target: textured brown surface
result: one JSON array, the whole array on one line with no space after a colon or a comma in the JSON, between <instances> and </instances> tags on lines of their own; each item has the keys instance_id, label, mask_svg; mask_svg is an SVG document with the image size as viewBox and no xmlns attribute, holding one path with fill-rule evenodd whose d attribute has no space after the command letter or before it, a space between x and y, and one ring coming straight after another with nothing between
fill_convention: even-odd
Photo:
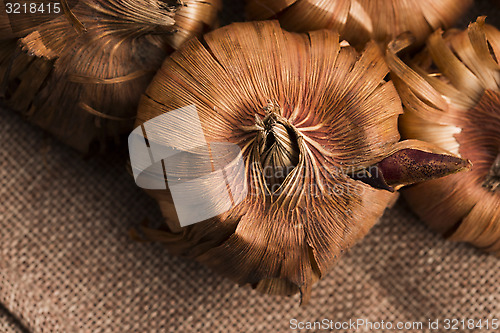
<instances>
[{"instance_id":1,"label":"textured brown surface","mask_svg":"<svg viewBox=\"0 0 500 333\"><path fill-rule=\"evenodd\" d=\"M1 306L0 307L0 332L5 333L23 333L27 332L19 323L8 311L8 310Z\"/></svg>"},{"instance_id":2,"label":"textured brown surface","mask_svg":"<svg viewBox=\"0 0 500 333\"><path fill-rule=\"evenodd\" d=\"M128 230L147 218L154 223L161 223L161 216L154 202L143 194L126 172L122 156L117 155L83 162L78 155L23 121L20 117L2 110L0 117L0 301L11 314L0 308L0 332L23 332L21 325L33 332L288 332L290 319L307 320L345 320L363 318L374 321L424 321L428 319L463 318L500 318L500 261L467 245L446 242L423 226L401 201L389 211L364 240L350 250L330 273L314 287L310 304L299 308L298 297L286 298L264 296L245 288L239 288L198 264L169 255L160 245L134 242L128 236Z\"/></svg>"},{"instance_id":3,"label":"textured brown surface","mask_svg":"<svg viewBox=\"0 0 500 333\"><path fill-rule=\"evenodd\" d=\"M160 245L134 242L128 238L127 229L138 225L144 218L161 221L156 205L135 186L118 157L83 162L73 153L10 113L2 112L0 139L3 148L0 152L0 301L33 332L275 332L287 331L291 317L303 320L366 318L373 320L402 320L420 321L428 318L463 317L500 317L500 261L466 245L446 242L423 226L402 203L391 209L362 242L353 248L326 277L314 287L310 305L299 308L298 297L286 298L264 296L245 288L239 288L198 264L171 256Z\"/></svg>"}]
</instances>

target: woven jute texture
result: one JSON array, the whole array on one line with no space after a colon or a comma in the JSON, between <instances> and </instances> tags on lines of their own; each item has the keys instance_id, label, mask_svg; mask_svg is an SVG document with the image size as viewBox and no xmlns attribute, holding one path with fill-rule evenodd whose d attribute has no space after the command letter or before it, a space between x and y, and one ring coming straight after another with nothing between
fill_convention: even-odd
<instances>
[{"instance_id":1,"label":"woven jute texture","mask_svg":"<svg viewBox=\"0 0 500 333\"><path fill-rule=\"evenodd\" d=\"M15 318L2 306L0 306L0 332L5 333L23 333L27 332L19 323L16 318Z\"/></svg>"},{"instance_id":2,"label":"woven jute texture","mask_svg":"<svg viewBox=\"0 0 500 333\"><path fill-rule=\"evenodd\" d=\"M128 230L144 220L162 221L156 205L137 188L127 173L122 160L118 156L82 161L77 155L23 122L17 115L1 112L0 153L0 302L32 332L288 332L289 320L313 321L325 318L336 321L363 318L373 321L423 321L448 318L500 318L500 261L466 245L446 242L428 230L400 203L390 210L363 241L349 251L338 264L314 289L311 304L300 308L298 297L286 298L264 296L246 288L240 288L198 264L169 255L159 244L133 242L128 235Z\"/></svg>"},{"instance_id":3,"label":"woven jute texture","mask_svg":"<svg viewBox=\"0 0 500 333\"><path fill-rule=\"evenodd\" d=\"M127 172L123 153L86 160L25 122L17 115L0 109L0 304L0 332L174 332L179 333L202 332L289 332L290 320L306 321L331 320L335 322L362 319L374 322L423 322L425 328L428 320L500 318L500 260L466 245L447 242L427 229L408 209L402 201L390 209L364 240L350 250L327 276L315 286L310 304L300 308L298 297L284 298L261 295L250 289L237 286L196 263L172 256L160 244L140 243L130 239L128 232L146 219L156 226L163 221L155 203L137 187ZM404 332L421 332L416 329L408 329ZM348 328L341 332L355 332Z\"/></svg>"}]
</instances>

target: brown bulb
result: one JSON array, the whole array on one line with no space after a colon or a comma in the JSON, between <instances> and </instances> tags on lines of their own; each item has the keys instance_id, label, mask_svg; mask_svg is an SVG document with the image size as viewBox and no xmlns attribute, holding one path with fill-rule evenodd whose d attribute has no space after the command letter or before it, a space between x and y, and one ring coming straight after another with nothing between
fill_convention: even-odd
<instances>
[{"instance_id":1,"label":"brown bulb","mask_svg":"<svg viewBox=\"0 0 500 333\"><path fill-rule=\"evenodd\" d=\"M278 18L283 28L290 31L303 32L321 29L332 29L340 32L341 37L360 49L368 40L373 39L384 44L400 34L409 31L415 36L419 44L424 42L426 37L437 28L451 26L472 6L473 0L421 0L417 1L397 0L262 0L247 0L247 13L250 18L261 20Z\"/></svg>"},{"instance_id":2,"label":"brown bulb","mask_svg":"<svg viewBox=\"0 0 500 333\"><path fill-rule=\"evenodd\" d=\"M189 146L191 129L167 131L165 123L152 132L145 130L150 123L172 113L176 118L180 109L194 104L207 143L230 143L240 147L244 166L243 183L247 185L248 192L243 200L225 212L196 224L181 227L172 195L173 190L149 190L150 194L157 199L166 219L165 230L143 229L149 239L161 241L174 253L193 258L240 284L248 284L266 293L289 295L300 291L303 301L307 301L313 283L326 274L339 257L358 240L363 237L398 195L394 190L401 186L468 169L468 162L448 154L441 154L427 144L416 140L400 142L396 123L403 108L392 82L385 80L388 70L378 45L370 43L361 55L351 46L341 46L338 34L327 30L301 34L285 32L276 21L231 24L206 35L203 42L196 39L191 40L164 62L140 103L137 123L147 135L151 147L160 145L162 137L173 144ZM200 195L216 206L221 200L210 195L216 185L204 181ZM180 173L193 167L189 162L180 168ZM195 117L184 120L193 125Z\"/></svg>"},{"instance_id":3,"label":"brown bulb","mask_svg":"<svg viewBox=\"0 0 500 333\"><path fill-rule=\"evenodd\" d=\"M485 23L485 17L480 17L465 30L436 31L428 40L426 49L409 62L409 68L395 54L409 42L405 37L390 44L387 54L388 62L393 72L393 79L405 105L405 113L399 122L403 137L428 141L471 161L473 165L471 172L451 176L410 187L403 192L412 207L432 228L453 240L469 242L488 251L500 254L500 68L498 61L500 54L500 31Z\"/></svg>"},{"instance_id":4,"label":"brown bulb","mask_svg":"<svg viewBox=\"0 0 500 333\"><path fill-rule=\"evenodd\" d=\"M214 23L220 4L219 0L198 1L92 0L49 2L33 7L30 0L13 2L1 0L0 9L0 100L5 107L21 112L31 121L53 134L65 143L85 153L97 150L104 150L107 142L118 141L119 136L130 131L133 124L139 99L164 58L191 37L200 34ZM19 8L14 3L22 4Z\"/></svg>"}]
</instances>

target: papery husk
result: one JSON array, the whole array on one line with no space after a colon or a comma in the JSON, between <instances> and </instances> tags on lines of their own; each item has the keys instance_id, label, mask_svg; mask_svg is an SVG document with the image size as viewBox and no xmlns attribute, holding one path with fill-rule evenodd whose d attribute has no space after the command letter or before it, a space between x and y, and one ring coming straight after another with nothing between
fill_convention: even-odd
<instances>
[{"instance_id":1,"label":"papery husk","mask_svg":"<svg viewBox=\"0 0 500 333\"><path fill-rule=\"evenodd\" d=\"M341 38L346 40L360 49L371 39L375 40L384 45L403 32L411 32L416 38L417 45L423 43L428 35L439 27L451 27L471 6L474 0L423 0L417 1L395 0L247 0L247 14L252 19L279 19L281 26L290 31L303 32L320 29L331 29L341 32Z\"/></svg>"},{"instance_id":2,"label":"papery husk","mask_svg":"<svg viewBox=\"0 0 500 333\"><path fill-rule=\"evenodd\" d=\"M201 34L214 24L220 4L220 0L196 1L186 1L128 0L124 1L102 0L61 1L61 14L6 14L5 1L1 0L0 5L0 100L3 106L21 112L29 120L53 134L63 142L86 154L105 150L109 143L118 142L120 136L126 134L132 129L140 96L167 55L191 37ZM27 4L29 9L30 1L19 1ZM44 1L45 5L55 3Z\"/></svg>"},{"instance_id":3,"label":"papery husk","mask_svg":"<svg viewBox=\"0 0 500 333\"><path fill-rule=\"evenodd\" d=\"M143 124L173 110L195 104L206 141L237 144L242 150L248 194L242 202L223 214L182 228L169 190L148 190L158 201L168 224L163 230L143 229L148 239L164 242L171 252L197 260L241 285L249 285L265 293L290 295L300 291L303 303L308 301L313 283L326 274L344 252L365 235L397 196L398 181L385 182L383 172L392 170L382 168L380 175L370 174L367 168L385 161L396 153L417 150L429 152L436 148L421 142L398 142L397 120L402 111L401 103L393 84L384 80L389 71L378 46L370 42L363 54L358 54L352 46L342 47L337 33L325 30L301 34L285 32L276 21L236 23L207 34L202 41L194 38L164 62L141 101L136 124L146 133ZM268 163L294 166L283 181L273 177L270 182L281 182L278 190L271 192L261 170ZM432 154L435 159L445 158L437 168L450 173L466 169L469 163L448 154ZM184 142L189 131L163 132L165 127L160 124L154 139L148 134L148 140L159 140L163 134L171 142ZM405 183L418 181L407 172L409 164L417 165L421 161L409 159L398 171ZM212 185L202 184L215 205L219 200L209 195ZM274 140L267 142L266 131L274 131ZM316 192L308 192L313 185Z\"/></svg>"},{"instance_id":4,"label":"papery husk","mask_svg":"<svg viewBox=\"0 0 500 333\"><path fill-rule=\"evenodd\" d=\"M400 127L403 137L428 141L471 161L473 165L471 172L439 179L409 187L403 192L411 207L434 229L452 240L469 242L485 250L500 254L500 192L488 189L485 182L500 151L500 68L498 61L500 54L500 31L485 23L485 17L480 17L464 31L452 30L446 32L438 31L428 38L426 49L409 62L411 67L405 67L395 53L410 41L403 38L390 44L387 53L387 57L394 81L405 106L405 112L400 121Z\"/></svg>"}]
</instances>

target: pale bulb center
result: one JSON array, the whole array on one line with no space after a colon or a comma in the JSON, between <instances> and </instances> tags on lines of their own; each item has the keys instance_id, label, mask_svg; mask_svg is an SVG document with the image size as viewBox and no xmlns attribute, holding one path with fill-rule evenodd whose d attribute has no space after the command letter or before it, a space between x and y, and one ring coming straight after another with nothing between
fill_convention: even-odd
<instances>
[{"instance_id":1,"label":"pale bulb center","mask_svg":"<svg viewBox=\"0 0 500 333\"><path fill-rule=\"evenodd\" d=\"M484 187L493 192L494 192L500 189L500 152L499 154L495 160L483 184L483 188Z\"/></svg>"},{"instance_id":2,"label":"pale bulb center","mask_svg":"<svg viewBox=\"0 0 500 333\"><path fill-rule=\"evenodd\" d=\"M289 173L296 167L299 161L300 152L297 140L297 135L292 125L291 125L276 112L269 112L261 123L261 130L259 134L261 136L260 145L260 160L263 171L263 175L267 185L272 192L278 189L284 181Z\"/></svg>"}]
</instances>

